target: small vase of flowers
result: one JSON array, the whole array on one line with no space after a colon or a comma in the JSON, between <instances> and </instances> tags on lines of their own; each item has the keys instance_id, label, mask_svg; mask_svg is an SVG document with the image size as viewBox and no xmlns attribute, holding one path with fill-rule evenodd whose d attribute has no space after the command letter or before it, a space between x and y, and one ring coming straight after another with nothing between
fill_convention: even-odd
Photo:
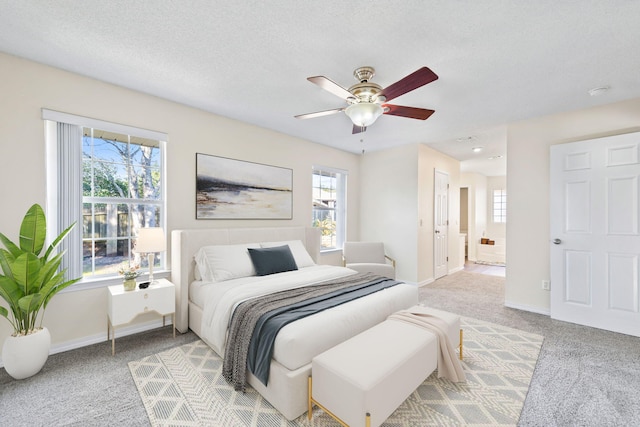
<instances>
[{"instance_id":1,"label":"small vase of flowers","mask_svg":"<svg viewBox=\"0 0 640 427\"><path fill-rule=\"evenodd\" d=\"M131 265L127 263L123 263L119 270L119 274L124 276L123 286L125 291L131 291L136 289L136 283L135 279L140 275L139 266L137 265Z\"/></svg>"}]
</instances>

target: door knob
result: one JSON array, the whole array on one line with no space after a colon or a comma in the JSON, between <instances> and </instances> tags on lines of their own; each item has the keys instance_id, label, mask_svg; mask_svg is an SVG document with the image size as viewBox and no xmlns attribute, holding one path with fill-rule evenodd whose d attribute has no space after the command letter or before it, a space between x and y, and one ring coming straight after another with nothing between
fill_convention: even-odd
<instances>
[{"instance_id":1,"label":"door knob","mask_svg":"<svg viewBox=\"0 0 640 427\"><path fill-rule=\"evenodd\" d=\"M435 230L435 233L440 233L440 231L439 230Z\"/></svg>"},{"instance_id":2,"label":"door knob","mask_svg":"<svg viewBox=\"0 0 640 427\"><path fill-rule=\"evenodd\" d=\"M557 245L561 243L562 242L561 239L555 238L552 242Z\"/></svg>"}]
</instances>

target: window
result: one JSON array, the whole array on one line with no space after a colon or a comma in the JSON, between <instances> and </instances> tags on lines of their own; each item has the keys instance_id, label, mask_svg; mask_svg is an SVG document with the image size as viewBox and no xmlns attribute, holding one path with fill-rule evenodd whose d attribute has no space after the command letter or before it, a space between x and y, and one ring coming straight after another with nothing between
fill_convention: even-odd
<instances>
[{"instance_id":1,"label":"window","mask_svg":"<svg viewBox=\"0 0 640 427\"><path fill-rule=\"evenodd\" d=\"M500 189L493 191L493 223L506 223L506 190Z\"/></svg>"},{"instance_id":2,"label":"window","mask_svg":"<svg viewBox=\"0 0 640 427\"><path fill-rule=\"evenodd\" d=\"M321 250L328 250L341 248L344 242L346 233L346 172L328 168L313 166L313 173L312 191L313 203L313 211L312 225L321 229Z\"/></svg>"},{"instance_id":3,"label":"window","mask_svg":"<svg viewBox=\"0 0 640 427\"><path fill-rule=\"evenodd\" d=\"M164 150L166 135L159 133L43 109L43 117L46 121L47 137L47 187L48 207L48 231L54 236L74 222L76 226L63 244L67 254L63 263L69 277L82 277L87 280L116 276L123 263L136 263L144 269L148 268L148 259L132 251L138 231L142 227L164 227L165 198L164 193ZM154 259L154 267L164 268L164 257L157 255Z\"/></svg>"},{"instance_id":4,"label":"window","mask_svg":"<svg viewBox=\"0 0 640 427\"><path fill-rule=\"evenodd\" d=\"M162 193L160 141L91 128L83 128L82 149L83 178L82 219L83 277L115 274L123 262L135 259L135 263L148 268L147 257L140 258L139 254L133 254L133 240L140 228L160 226L163 202Z\"/></svg>"}]
</instances>

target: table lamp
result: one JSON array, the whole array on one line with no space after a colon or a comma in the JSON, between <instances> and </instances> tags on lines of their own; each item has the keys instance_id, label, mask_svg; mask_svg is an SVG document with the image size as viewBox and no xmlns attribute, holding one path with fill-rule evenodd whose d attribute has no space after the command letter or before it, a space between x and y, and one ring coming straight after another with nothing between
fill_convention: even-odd
<instances>
[{"instance_id":1,"label":"table lamp","mask_svg":"<svg viewBox=\"0 0 640 427\"><path fill-rule=\"evenodd\" d=\"M166 250L166 239L162 228L158 227L150 227L148 228L143 228L139 230L135 250L138 253L145 253L148 255L149 275L149 280L150 284L153 284L153 274L154 254L158 252L162 252Z\"/></svg>"}]
</instances>

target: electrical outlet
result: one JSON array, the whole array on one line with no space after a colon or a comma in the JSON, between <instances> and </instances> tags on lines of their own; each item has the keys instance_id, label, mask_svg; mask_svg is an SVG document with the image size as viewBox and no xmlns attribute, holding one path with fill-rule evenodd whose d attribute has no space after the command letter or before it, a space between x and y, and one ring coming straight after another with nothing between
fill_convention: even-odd
<instances>
[{"instance_id":1,"label":"electrical outlet","mask_svg":"<svg viewBox=\"0 0 640 427\"><path fill-rule=\"evenodd\" d=\"M549 291L550 289L550 281L548 280L542 280L542 289L545 290Z\"/></svg>"}]
</instances>

